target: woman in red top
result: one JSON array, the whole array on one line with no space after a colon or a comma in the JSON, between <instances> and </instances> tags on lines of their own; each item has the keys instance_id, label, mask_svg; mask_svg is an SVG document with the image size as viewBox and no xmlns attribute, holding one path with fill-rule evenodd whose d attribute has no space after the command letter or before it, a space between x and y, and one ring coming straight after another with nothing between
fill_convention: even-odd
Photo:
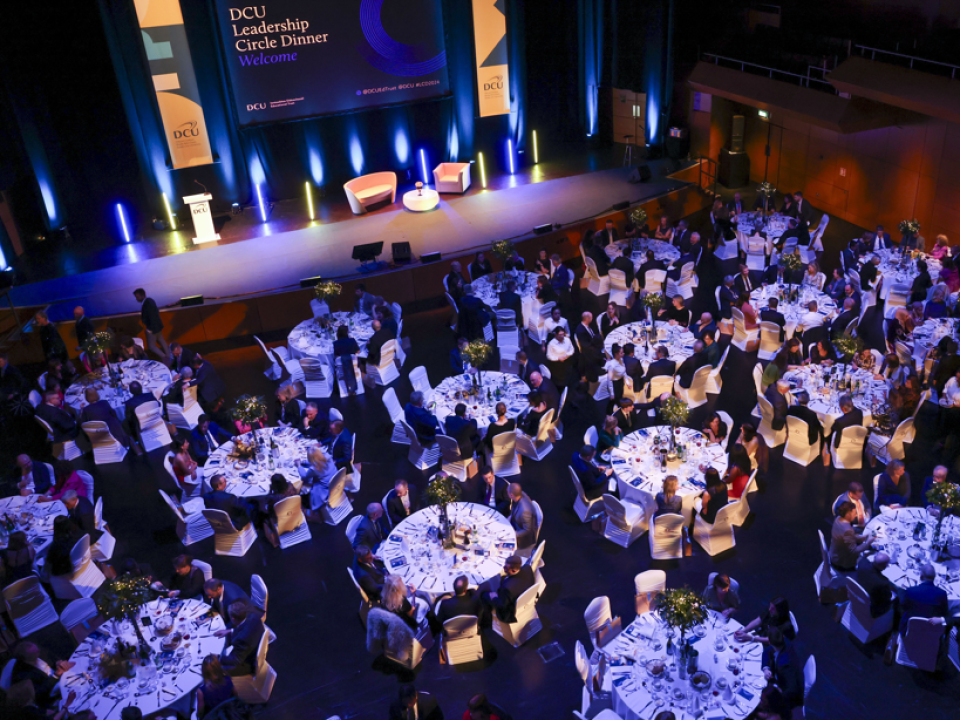
<instances>
[{"instance_id":1,"label":"woman in red top","mask_svg":"<svg viewBox=\"0 0 960 720\"><path fill-rule=\"evenodd\" d=\"M468 703L468 707L463 716L463 720L508 720L499 709L489 703L484 694L477 694Z\"/></svg>"},{"instance_id":2,"label":"woman in red top","mask_svg":"<svg viewBox=\"0 0 960 720\"><path fill-rule=\"evenodd\" d=\"M172 465L176 478L182 489L189 491L193 490L199 483L197 472L198 465L192 458L189 453L189 440L185 439L181 440L173 439L173 445L175 454L172 460Z\"/></svg>"},{"instance_id":3,"label":"woman in red top","mask_svg":"<svg viewBox=\"0 0 960 720\"><path fill-rule=\"evenodd\" d=\"M75 490L79 496L88 497L92 503L93 498L89 498L87 487L84 481L74 469L70 461L63 460L55 462L55 484L46 495L38 497L37 502L52 502L60 499L67 490Z\"/></svg>"},{"instance_id":4,"label":"woman in red top","mask_svg":"<svg viewBox=\"0 0 960 720\"><path fill-rule=\"evenodd\" d=\"M728 499L735 500L740 498L749 480L749 474L745 472L739 465L734 464L729 466L724 481L728 487Z\"/></svg>"}]
</instances>

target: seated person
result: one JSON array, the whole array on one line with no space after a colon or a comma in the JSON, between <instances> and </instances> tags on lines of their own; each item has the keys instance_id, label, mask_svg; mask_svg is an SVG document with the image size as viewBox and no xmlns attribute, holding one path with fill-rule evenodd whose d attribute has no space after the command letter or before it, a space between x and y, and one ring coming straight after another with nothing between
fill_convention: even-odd
<instances>
[{"instance_id":1,"label":"seated person","mask_svg":"<svg viewBox=\"0 0 960 720\"><path fill-rule=\"evenodd\" d=\"M856 518L856 509L852 502L842 502L837 511L837 516L833 522L829 552L831 565L838 570L845 571L850 571L854 570L861 554L873 545L874 538L870 536L855 534L852 524Z\"/></svg>"},{"instance_id":2,"label":"seated person","mask_svg":"<svg viewBox=\"0 0 960 720\"><path fill-rule=\"evenodd\" d=\"M218 656L211 654L203 659L201 670L202 684L197 690L197 718L202 718L215 708L232 698L237 696L232 680L224 671ZM122 716L121 716L121 720L129 720Z\"/></svg>"},{"instance_id":3,"label":"seated person","mask_svg":"<svg viewBox=\"0 0 960 720\"><path fill-rule=\"evenodd\" d=\"M392 525L398 524L420 509L418 494L417 488L401 478L394 483L394 489L387 493L385 504L385 510Z\"/></svg>"},{"instance_id":4,"label":"seated person","mask_svg":"<svg viewBox=\"0 0 960 720\"><path fill-rule=\"evenodd\" d=\"M7 547L0 551L0 566L3 583L5 587L29 576L33 573L33 564L36 557L36 547L28 541L25 531L18 530L13 532L8 536Z\"/></svg>"},{"instance_id":5,"label":"seated person","mask_svg":"<svg viewBox=\"0 0 960 720\"><path fill-rule=\"evenodd\" d=\"M711 524L715 521L717 512L728 504L727 488L716 469L708 466L704 471L705 489L701 495L701 507L700 516L707 522Z\"/></svg>"},{"instance_id":6,"label":"seated person","mask_svg":"<svg viewBox=\"0 0 960 720\"><path fill-rule=\"evenodd\" d=\"M937 575L936 568L928 562L920 566L920 584L907 588L903 595L901 605L901 612L900 633L906 633L911 618L942 618L946 621L952 622L949 606L948 594L944 589L936 585Z\"/></svg>"},{"instance_id":7,"label":"seated person","mask_svg":"<svg viewBox=\"0 0 960 720\"><path fill-rule=\"evenodd\" d=\"M802 665L790 641L786 639L780 629L773 627L768 631L768 644L764 652L762 661L764 677L770 682L776 685L785 700L790 706L795 708L803 706L804 685Z\"/></svg>"},{"instance_id":8,"label":"seated person","mask_svg":"<svg viewBox=\"0 0 960 720\"><path fill-rule=\"evenodd\" d=\"M423 408L424 396L421 391L414 391L404 409L405 419L417 435L418 441L427 446L435 445L435 437L439 428L439 422L433 413Z\"/></svg>"},{"instance_id":9,"label":"seated person","mask_svg":"<svg viewBox=\"0 0 960 720\"><path fill-rule=\"evenodd\" d=\"M657 509L654 515L673 514L681 514L682 504L682 498L677 494L678 484L678 478L674 475L669 475L664 480L662 489L656 496Z\"/></svg>"},{"instance_id":10,"label":"seated person","mask_svg":"<svg viewBox=\"0 0 960 720\"><path fill-rule=\"evenodd\" d=\"M720 417L718 413L714 412L709 415L704 422L702 432L707 438L710 443L717 444L722 444L727 436L729 429L724 420Z\"/></svg>"},{"instance_id":11,"label":"seated person","mask_svg":"<svg viewBox=\"0 0 960 720\"><path fill-rule=\"evenodd\" d=\"M383 562L374 556L370 548L364 545L359 545L354 548L354 559L352 569L355 579L369 599L376 603L380 601L387 572Z\"/></svg>"},{"instance_id":12,"label":"seated person","mask_svg":"<svg viewBox=\"0 0 960 720\"><path fill-rule=\"evenodd\" d=\"M660 310L659 315L660 319L669 321L669 325L680 325L684 327L689 327L691 320L691 311L685 307L684 299L681 295L677 295L672 298L672 305Z\"/></svg>"},{"instance_id":13,"label":"seated person","mask_svg":"<svg viewBox=\"0 0 960 720\"><path fill-rule=\"evenodd\" d=\"M876 507L889 506L898 507L908 505L911 497L911 480L909 474L905 470L904 464L901 460L893 459L887 463L885 470L879 477L877 488Z\"/></svg>"},{"instance_id":14,"label":"seated person","mask_svg":"<svg viewBox=\"0 0 960 720\"><path fill-rule=\"evenodd\" d=\"M730 617L740 608L740 601L737 591L734 587L728 575L716 572L711 583L707 586L702 595L703 600L708 608L720 613L726 618Z\"/></svg>"},{"instance_id":15,"label":"seated person","mask_svg":"<svg viewBox=\"0 0 960 720\"><path fill-rule=\"evenodd\" d=\"M518 556L514 555L507 558L504 564L505 575L501 580L499 589L494 592L486 592L482 594L483 602L495 611L500 621L510 623L516 621L516 603L520 596L536 583L535 574L529 564L524 564L523 559Z\"/></svg>"},{"instance_id":16,"label":"seated person","mask_svg":"<svg viewBox=\"0 0 960 720\"><path fill-rule=\"evenodd\" d=\"M273 547L280 547L278 524L278 519L275 508L278 503L285 499L299 495L297 488L287 480L283 474L275 473L270 480L270 491L267 495L254 501L253 508L256 512L257 522L263 532L264 536Z\"/></svg>"},{"instance_id":17,"label":"seated person","mask_svg":"<svg viewBox=\"0 0 960 720\"><path fill-rule=\"evenodd\" d=\"M571 465L578 478L584 491L586 498L592 500L600 497L608 492L609 479L613 472L612 468L595 464L596 448L590 445L584 445L579 452L573 454Z\"/></svg>"},{"instance_id":18,"label":"seated person","mask_svg":"<svg viewBox=\"0 0 960 720\"><path fill-rule=\"evenodd\" d=\"M483 614L483 604L478 592L469 588L469 579L464 575L459 575L453 582L454 596L440 601L437 611L437 620L441 625L449 619L460 616L475 616L479 619Z\"/></svg>"},{"instance_id":19,"label":"seated person","mask_svg":"<svg viewBox=\"0 0 960 720\"><path fill-rule=\"evenodd\" d=\"M215 635L226 638L223 652L220 657L220 662L225 672L232 677L256 675L258 668L258 650L264 630L261 610L255 607L247 600L238 600L228 606L232 629L218 630Z\"/></svg>"},{"instance_id":20,"label":"seated person","mask_svg":"<svg viewBox=\"0 0 960 720\"><path fill-rule=\"evenodd\" d=\"M756 618L739 630L735 631L734 636L739 641L744 641L749 638L764 644L768 643L769 632L771 628L777 628L786 637L791 640L795 639L795 632L790 615L789 604L786 598L779 596L771 600L767 608Z\"/></svg>"},{"instance_id":21,"label":"seated person","mask_svg":"<svg viewBox=\"0 0 960 720\"><path fill-rule=\"evenodd\" d=\"M618 425L617 418L611 415L605 417L603 425L598 432L598 439L597 450L602 453L611 448L618 447L622 437L622 432Z\"/></svg>"},{"instance_id":22,"label":"seated person","mask_svg":"<svg viewBox=\"0 0 960 720\"><path fill-rule=\"evenodd\" d=\"M507 409L506 404L499 401L495 407L496 419L488 425L483 441L490 452L493 450L493 440L498 434L513 432L516 428L516 421L507 417Z\"/></svg>"},{"instance_id":23,"label":"seated person","mask_svg":"<svg viewBox=\"0 0 960 720\"><path fill-rule=\"evenodd\" d=\"M306 405L301 415L299 430L302 436L323 442L328 438L330 430L329 429L330 424L328 416L320 413L317 403L310 401Z\"/></svg>"},{"instance_id":24,"label":"seated person","mask_svg":"<svg viewBox=\"0 0 960 720\"><path fill-rule=\"evenodd\" d=\"M317 445L310 448L307 452L307 460L301 463L298 471L304 485L310 489L309 509L305 513L309 522L324 522L320 511L326 505L329 498L329 487L338 470L334 462L321 446Z\"/></svg>"},{"instance_id":25,"label":"seated person","mask_svg":"<svg viewBox=\"0 0 960 720\"><path fill-rule=\"evenodd\" d=\"M191 445L188 439L179 439L175 437L172 440L172 450L174 454L171 464L178 483L187 494L191 493L199 488L202 476L197 471L198 465L191 456L189 450Z\"/></svg>"},{"instance_id":26,"label":"seated person","mask_svg":"<svg viewBox=\"0 0 960 720\"><path fill-rule=\"evenodd\" d=\"M203 593L203 587L205 580L203 571L192 564L192 558L188 555L180 555L173 559L174 572L165 588L167 597L188 599L201 597Z\"/></svg>"},{"instance_id":27,"label":"seated person","mask_svg":"<svg viewBox=\"0 0 960 720\"><path fill-rule=\"evenodd\" d=\"M381 601L381 608L397 615L415 633L429 625L435 625L436 619L424 600L413 595L412 589L407 587L400 576L390 575L385 578Z\"/></svg>"},{"instance_id":28,"label":"seated person","mask_svg":"<svg viewBox=\"0 0 960 720\"><path fill-rule=\"evenodd\" d=\"M825 366L834 365L837 361L837 355L832 343L829 339L821 338L810 348L810 363Z\"/></svg>"},{"instance_id":29,"label":"seated person","mask_svg":"<svg viewBox=\"0 0 960 720\"><path fill-rule=\"evenodd\" d=\"M462 460L471 460L482 442L479 432L477 419L467 419L467 406L463 403L459 403L455 406L454 415L447 417L444 424L446 430L445 434L457 442L460 450L460 456Z\"/></svg>"},{"instance_id":30,"label":"seated person","mask_svg":"<svg viewBox=\"0 0 960 720\"><path fill-rule=\"evenodd\" d=\"M201 466L205 464L211 453L224 443L232 439L230 434L213 421L205 414L201 414L198 419L197 427L192 430L190 448L191 454Z\"/></svg>"},{"instance_id":31,"label":"seated person","mask_svg":"<svg viewBox=\"0 0 960 720\"><path fill-rule=\"evenodd\" d=\"M546 402L540 392L534 391L527 395L529 408L523 416L519 419L518 428L531 437L535 437L538 433L541 419L547 412Z\"/></svg>"},{"instance_id":32,"label":"seated person","mask_svg":"<svg viewBox=\"0 0 960 720\"><path fill-rule=\"evenodd\" d=\"M55 709L58 698L56 690L59 678L68 670L74 667L75 663L67 661L55 661L52 667L41 658L41 652L39 646L28 640L21 640L13 649L13 661L9 677L11 691L13 686L25 681L32 686L37 706L46 709Z\"/></svg>"},{"instance_id":33,"label":"seated person","mask_svg":"<svg viewBox=\"0 0 960 720\"><path fill-rule=\"evenodd\" d=\"M206 509L219 510L227 513L235 528L240 531L250 522L249 507L245 501L226 491L226 480L223 474L215 474L209 481L212 491L202 496Z\"/></svg>"},{"instance_id":34,"label":"seated person","mask_svg":"<svg viewBox=\"0 0 960 720\"><path fill-rule=\"evenodd\" d=\"M832 512L835 517L839 514L839 510L842 504L846 502L852 503L856 510L855 518L852 524L856 527L863 528L869 521L871 517L871 508L863 503L865 492L863 485L858 482L854 481L849 484L848 489L837 498L832 507Z\"/></svg>"}]
</instances>

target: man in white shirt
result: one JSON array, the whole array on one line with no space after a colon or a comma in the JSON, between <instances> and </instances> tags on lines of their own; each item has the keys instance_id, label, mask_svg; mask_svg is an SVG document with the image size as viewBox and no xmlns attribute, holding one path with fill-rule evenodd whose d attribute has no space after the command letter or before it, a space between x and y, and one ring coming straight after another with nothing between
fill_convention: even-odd
<instances>
[{"instance_id":1,"label":"man in white shirt","mask_svg":"<svg viewBox=\"0 0 960 720\"><path fill-rule=\"evenodd\" d=\"M824 322L824 316L818 312L818 305L816 301L811 301L808 306L808 312L801 316L797 328L797 332L803 332L814 328L823 326Z\"/></svg>"},{"instance_id":2,"label":"man in white shirt","mask_svg":"<svg viewBox=\"0 0 960 720\"><path fill-rule=\"evenodd\" d=\"M551 312L550 316L544 320L544 326L547 336L548 336L558 327L563 329L567 335L569 332L569 325L567 319L563 318L559 307L554 307Z\"/></svg>"},{"instance_id":3,"label":"man in white shirt","mask_svg":"<svg viewBox=\"0 0 960 720\"><path fill-rule=\"evenodd\" d=\"M574 348L572 343L562 327L557 327L555 337L548 343L546 354L550 364L551 376L554 382L561 387L566 385L571 366L573 362Z\"/></svg>"},{"instance_id":4,"label":"man in white shirt","mask_svg":"<svg viewBox=\"0 0 960 720\"><path fill-rule=\"evenodd\" d=\"M861 483L853 481L849 485L847 491L841 494L835 501L833 505L833 513L836 514L841 504L845 502L850 502L856 507L856 516L852 524L861 528L865 526L871 519L871 509L863 503L863 499L865 492Z\"/></svg>"}]
</instances>

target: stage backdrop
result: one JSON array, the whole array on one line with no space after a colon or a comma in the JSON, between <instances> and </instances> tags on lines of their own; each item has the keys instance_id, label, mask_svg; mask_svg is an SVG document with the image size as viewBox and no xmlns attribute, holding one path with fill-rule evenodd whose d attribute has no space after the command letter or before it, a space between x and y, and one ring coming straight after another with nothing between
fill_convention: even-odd
<instances>
[{"instance_id":1,"label":"stage backdrop","mask_svg":"<svg viewBox=\"0 0 960 720\"><path fill-rule=\"evenodd\" d=\"M366 109L449 95L441 0L339 0L330 3L313 0L268 0L263 4L246 6L236 0L216 0L216 13L238 121L241 127Z\"/></svg>"}]
</instances>

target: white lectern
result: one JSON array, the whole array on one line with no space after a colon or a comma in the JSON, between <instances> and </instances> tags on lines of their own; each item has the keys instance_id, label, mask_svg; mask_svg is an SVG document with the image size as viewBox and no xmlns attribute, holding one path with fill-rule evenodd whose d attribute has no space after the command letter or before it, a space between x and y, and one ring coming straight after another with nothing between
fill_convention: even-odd
<instances>
[{"instance_id":1,"label":"white lectern","mask_svg":"<svg viewBox=\"0 0 960 720\"><path fill-rule=\"evenodd\" d=\"M212 199L212 195L208 193L182 197L183 201L189 206L196 235L193 239L194 244L219 240L220 236L216 233L209 204Z\"/></svg>"}]
</instances>

